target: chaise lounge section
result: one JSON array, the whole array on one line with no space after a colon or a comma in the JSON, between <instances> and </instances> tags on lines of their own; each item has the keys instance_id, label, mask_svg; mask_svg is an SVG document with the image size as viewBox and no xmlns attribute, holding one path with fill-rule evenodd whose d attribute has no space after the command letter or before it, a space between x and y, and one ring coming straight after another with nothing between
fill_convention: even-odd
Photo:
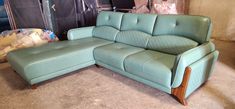
<instances>
[{"instance_id":1,"label":"chaise lounge section","mask_svg":"<svg viewBox=\"0 0 235 109\"><path fill-rule=\"evenodd\" d=\"M213 70L214 65L218 57L218 51L216 51L213 43L209 41L211 30L211 22L209 18L201 16L173 15L140 14L136 14L115 12L100 12L97 19L97 24L96 26L73 29L68 32L68 41L56 42L37 47L23 49L10 52L7 56L9 62L14 70L24 78L30 85L34 85L49 79L86 67L96 64L104 67L140 82L175 96L183 105L187 105L186 98L208 80Z\"/></svg>"}]
</instances>

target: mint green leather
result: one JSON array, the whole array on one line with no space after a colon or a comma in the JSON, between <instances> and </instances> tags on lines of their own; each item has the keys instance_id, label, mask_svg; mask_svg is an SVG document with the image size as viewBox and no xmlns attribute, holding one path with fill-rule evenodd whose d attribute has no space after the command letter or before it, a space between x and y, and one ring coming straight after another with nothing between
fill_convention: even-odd
<instances>
[{"instance_id":1,"label":"mint green leather","mask_svg":"<svg viewBox=\"0 0 235 109\"><path fill-rule=\"evenodd\" d=\"M108 26L118 29L120 29L121 24L123 15L125 13L114 12L116 13L107 11L103 11L99 13L97 18L97 22L96 26Z\"/></svg>"},{"instance_id":2,"label":"mint green leather","mask_svg":"<svg viewBox=\"0 0 235 109\"><path fill-rule=\"evenodd\" d=\"M124 66L123 63L125 58L130 55L144 50L144 49L139 48L132 46L120 43L113 43L115 44L111 44L103 46L98 47L94 49L94 56L96 61L98 61L102 62L119 69L122 70L124 70Z\"/></svg>"},{"instance_id":3,"label":"mint green leather","mask_svg":"<svg viewBox=\"0 0 235 109\"><path fill-rule=\"evenodd\" d=\"M133 54L134 55L129 55L125 60L124 65L125 63L125 70L130 73L136 75L145 79L156 83L162 86L170 89L171 88L172 68L173 68L176 56L174 55L165 54L163 53L149 50L145 50L145 51Z\"/></svg>"},{"instance_id":4,"label":"mint green leather","mask_svg":"<svg viewBox=\"0 0 235 109\"><path fill-rule=\"evenodd\" d=\"M157 17L157 15L155 14L139 14L127 13L123 15L122 23L121 28L122 31L133 30L140 31L150 34L152 34L153 29L155 21Z\"/></svg>"},{"instance_id":5,"label":"mint green leather","mask_svg":"<svg viewBox=\"0 0 235 109\"><path fill-rule=\"evenodd\" d=\"M213 43L212 42L208 42L208 43L203 44L199 46L189 50L179 55L178 54L178 59L175 64L176 64L175 67L173 74L174 75L172 79L173 80L172 87L174 88L179 87L182 82L184 74L185 68L198 60L204 57L210 53L214 51L215 51L215 47Z\"/></svg>"},{"instance_id":6,"label":"mint green leather","mask_svg":"<svg viewBox=\"0 0 235 109\"><path fill-rule=\"evenodd\" d=\"M176 35L183 36L187 38L191 39L200 43L201 44L206 42L209 41L210 35L209 35L211 31L209 31L211 26L211 22L209 18L200 16L195 16L177 15L158 15L158 16L154 29L153 34L154 36L163 35Z\"/></svg>"},{"instance_id":7,"label":"mint green leather","mask_svg":"<svg viewBox=\"0 0 235 109\"><path fill-rule=\"evenodd\" d=\"M113 71L118 73L122 75L130 78L142 83L152 87L155 88L156 88L169 94L171 94L171 88L167 88L161 85L151 81L145 79L139 76L135 75L132 74L127 72L114 67L105 63L98 61L96 61L96 65L97 64Z\"/></svg>"},{"instance_id":8,"label":"mint green leather","mask_svg":"<svg viewBox=\"0 0 235 109\"><path fill-rule=\"evenodd\" d=\"M211 73L218 57L218 52L216 51L213 43L209 41L212 26L209 18L200 16L177 15L136 14L115 12L100 12L97 18L97 26L85 27L75 29L71 29L68 33L68 37L69 41L56 42L37 47L22 49L10 52L7 56L8 60L14 70L15 69L29 84L35 84L82 68L87 67L96 63L123 75L153 87L171 94L171 89L179 87L181 85L183 78L185 69L188 65L192 70L186 92L185 99L204 82L207 80Z\"/></svg>"},{"instance_id":9,"label":"mint green leather","mask_svg":"<svg viewBox=\"0 0 235 109\"><path fill-rule=\"evenodd\" d=\"M194 91L201 86L204 82L208 80L208 78L209 78L214 66L219 54L218 51L214 51L216 52L213 52L209 54L201 59L194 63L189 66L192 70L188 84L185 97L186 98Z\"/></svg>"},{"instance_id":10,"label":"mint green leather","mask_svg":"<svg viewBox=\"0 0 235 109\"><path fill-rule=\"evenodd\" d=\"M184 52L197 46L198 44L198 43L190 39L179 36L171 35L162 35L160 36L155 36L150 38L148 43L148 47L146 48L153 50L160 51L162 52L176 55Z\"/></svg>"},{"instance_id":11,"label":"mint green leather","mask_svg":"<svg viewBox=\"0 0 235 109\"><path fill-rule=\"evenodd\" d=\"M152 36L143 32L130 30L131 31L123 31L118 33L116 39L117 42L119 42L127 44L138 47L145 48L146 48L148 41L148 39Z\"/></svg>"},{"instance_id":12,"label":"mint green leather","mask_svg":"<svg viewBox=\"0 0 235 109\"><path fill-rule=\"evenodd\" d=\"M15 51L9 53L7 57L9 62L18 73L31 84L35 84L35 82L31 82L32 79L34 79L38 78L42 76L48 75L67 69L69 69L75 66L80 67L78 66L87 63L94 63L93 50L96 47L111 43L113 43L109 41L96 38L83 38L83 39L71 41L64 41L52 43L47 44L42 46L24 49L19 50Z\"/></svg>"},{"instance_id":13,"label":"mint green leather","mask_svg":"<svg viewBox=\"0 0 235 109\"><path fill-rule=\"evenodd\" d=\"M35 84L51 79L62 75L67 74L69 73L77 70L80 69L87 67L88 67L95 64L95 63L94 59L93 61L91 61L84 63L76 65L75 66L69 67L65 69L60 70L52 73L49 73L45 75L39 76L41 77L34 78L30 80L27 81L31 84Z\"/></svg>"},{"instance_id":14,"label":"mint green leather","mask_svg":"<svg viewBox=\"0 0 235 109\"><path fill-rule=\"evenodd\" d=\"M68 40L74 40L83 38L92 37L93 34L92 34L94 26L90 26L92 27L84 27L80 28L72 29L68 31L68 37L67 35Z\"/></svg>"},{"instance_id":15,"label":"mint green leather","mask_svg":"<svg viewBox=\"0 0 235 109\"><path fill-rule=\"evenodd\" d=\"M112 27L108 26L98 26L100 27L95 27L93 30L93 36L96 37L108 40L115 41L116 36L118 33L120 31Z\"/></svg>"}]
</instances>

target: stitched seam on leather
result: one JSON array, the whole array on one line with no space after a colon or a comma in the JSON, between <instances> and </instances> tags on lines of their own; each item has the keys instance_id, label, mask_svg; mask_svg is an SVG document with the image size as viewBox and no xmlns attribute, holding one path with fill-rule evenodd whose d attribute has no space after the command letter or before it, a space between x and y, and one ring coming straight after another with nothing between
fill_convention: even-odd
<instances>
[{"instance_id":1,"label":"stitched seam on leather","mask_svg":"<svg viewBox=\"0 0 235 109\"><path fill-rule=\"evenodd\" d=\"M120 27L121 28L119 28L121 32L122 30L123 24L124 20L123 22L124 16L127 14L122 14Z\"/></svg>"},{"instance_id":2,"label":"stitched seam on leather","mask_svg":"<svg viewBox=\"0 0 235 109\"><path fill-rule=\"evenodd\" d=\"M151 35L153 36L155 28L157 24L158 16L160 15L157 15L155 19L152 31L152 34Z\"/></svg>"},{"instance_id":3,"label":"stitched seam on leather","mask_svg":"<svg viewBox=\"0 0 235 109\"><path fill-rule=\"evenodd\" d=\"M205 41L207 41L207 39L211 36L208 36L212 33L209 33L213 31L211 31L212 27L212 24L210 19L209 24L207 34L206 38L205 36Z\"/></svg>"},{"instance_id":4,"label":"stitched seam on leather","mask_svg":"<svg viewBox=\"0 0 235 109\"><path fill-rule=\"evenodd\" d=\"M126 70L125 65L124 65L127 58L132 55L146 51L144 49L139 51L138 51L130 53L131 54L127 54L127 57L126 55L123 61L123 66L125 72Z\"/></svg>"}]
</instances>

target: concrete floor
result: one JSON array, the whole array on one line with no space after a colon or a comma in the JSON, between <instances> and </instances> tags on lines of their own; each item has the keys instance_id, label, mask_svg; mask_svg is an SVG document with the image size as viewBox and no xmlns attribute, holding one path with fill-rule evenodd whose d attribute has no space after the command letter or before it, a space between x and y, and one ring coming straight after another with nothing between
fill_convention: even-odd
<instances>
[{"instance_id":1,"label":"concrete floor","mask_svg":"<svg viewBox=\"0 0 235 109\"><path fill-rule=\"evenodd\" d=\"M215 41L217 48L220 52L220 56L215 68L214 72L208 82L201 88L191 95L188 99L189 106L183 106L169 95L156 89L147 86L140 83L119 75L109 70L102 68L99 69L93 66L82 70L71 73L59 78L53 79L43 83L35 90L28 89L27 84L15 73L12 70L8 63L0 64L0 109L235 109L235 42L229 42Z\"/></svg>"}]
</instances>

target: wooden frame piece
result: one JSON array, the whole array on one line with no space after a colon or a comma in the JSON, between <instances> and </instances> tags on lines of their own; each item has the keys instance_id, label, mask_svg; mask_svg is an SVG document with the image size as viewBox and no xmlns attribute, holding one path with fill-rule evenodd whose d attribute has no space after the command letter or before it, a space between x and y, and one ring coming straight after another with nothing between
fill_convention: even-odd
<instances>
[{"instance_id":1,"label":"wooden frame piece","mask_svg":"<svg viewBox=\"0 0 235 109\"><path fill-rule=\"evenodd\" d=\"M186 67L185 72L182 83L181 84L179 87L175 88L172 89L172 95L175 96L178 101L182 104L186 106L187 104L187 102L185 98L186 90L187 89L190 76L191 72L191 68L190 67Z\"/></svg>"},{"instance_id":2,"label":"wooden frame piece","mask_svg":"<svg viewBox=\"0 0 235 109\"><path fill-rule=\"evenodd\" d=\"M33 85L31 85L31 89L35 90L36 88L37 90L37 85L35 84Z\"/></svg>"}]
</instances>

